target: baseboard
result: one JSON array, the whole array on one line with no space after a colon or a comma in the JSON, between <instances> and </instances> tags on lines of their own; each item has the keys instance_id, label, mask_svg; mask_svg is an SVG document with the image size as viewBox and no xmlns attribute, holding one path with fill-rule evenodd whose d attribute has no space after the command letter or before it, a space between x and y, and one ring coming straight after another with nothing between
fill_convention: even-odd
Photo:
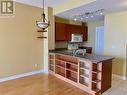
<instances>
[{"instance_id":1,"label":"baseboard","mask_svg":"<svg viewBox=\"0 0 127 95\"><path fill-rule=\"evenodd\" d=\"M22 74L20 74L8 77L2 78L0 78L0 83L3 82L16 79L19 78L20 78L32 75L42 73L49 73L46 71L42 70L38 70L36 71L30 72Z\"/></svg>"},{"instance_id":2,"label":"baseboard","mask_svg":"<svg viewBox=\"0 0 127 95\"><path fill-rule=\"evenodd\" d=\"M115 78L113 77L118 78L123 80L127 80L127 77L119 76L121 75L112 74L112 78Z\"/></svg>"}]
</instances>

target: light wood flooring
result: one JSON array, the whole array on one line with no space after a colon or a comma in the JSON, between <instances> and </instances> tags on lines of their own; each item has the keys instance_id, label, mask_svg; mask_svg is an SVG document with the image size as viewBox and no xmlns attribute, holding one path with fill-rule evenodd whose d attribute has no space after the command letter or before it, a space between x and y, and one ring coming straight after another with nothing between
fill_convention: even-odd
<instances>
[{"instance_id":1,"label":"light wood flooring","mask_svg":"<svg viewBox=\"0 0 127 95\"><path fill-rule=\"evenodd\" d=\"M9 81L8 82L0 83L0 95L89 95L91 94L86 93L83 91L63 81L51 75L41 74L36 74L38 75L34 75L18 79Z\"/></svg>"}]
</instances>

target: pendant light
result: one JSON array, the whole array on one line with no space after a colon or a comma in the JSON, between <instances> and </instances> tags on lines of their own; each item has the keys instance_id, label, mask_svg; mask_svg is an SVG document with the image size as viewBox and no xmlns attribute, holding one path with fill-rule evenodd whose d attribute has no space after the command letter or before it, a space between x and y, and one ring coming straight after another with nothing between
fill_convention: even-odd
<instances>
[{"instance_id":1,"label":"pendant light","mask_svg":"<svg viewBox=\"0 0 127 95\"><path fill-rule=\"evenodd\" d=\"M41 21L36 21L36 23L37 27L43 30L44 32L46 28L47 29L50 24L49 20L48 22L47 19L45 17L44 9L45 11L44 6L44 0L43 1L43 11L41 19Z\"/></svg>"}]
</instances>

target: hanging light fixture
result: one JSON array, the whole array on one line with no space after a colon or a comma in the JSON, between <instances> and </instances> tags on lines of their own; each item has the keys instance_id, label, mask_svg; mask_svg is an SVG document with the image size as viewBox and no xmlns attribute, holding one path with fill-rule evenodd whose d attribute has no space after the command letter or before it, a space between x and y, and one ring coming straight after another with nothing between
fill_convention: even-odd
<instances>
[{"instance_id":1,"label":"hanging light fixture","mask_svg":"<svg viewBox=\"0 0 127 95\"><path fill-rule=\"evenodd\" d=\"M47 29L50 24L49 20L48 22L45 16L44 9L45 11L44 6L45 8L44 4L44 0L43 1L43 11L41 19L41 21L36 21L36 23L37 27L43 30Z\"/></svg>"}]
</instances>

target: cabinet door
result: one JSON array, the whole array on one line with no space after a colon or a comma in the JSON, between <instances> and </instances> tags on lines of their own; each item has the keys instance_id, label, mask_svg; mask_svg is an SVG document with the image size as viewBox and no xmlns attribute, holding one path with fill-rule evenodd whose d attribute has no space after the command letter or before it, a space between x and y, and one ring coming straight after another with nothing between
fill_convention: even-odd
<instances>
[{"instance_id":1,"label":"cabinet door","mask_svg":"<svg viewBox=\"0 0 127 95\"><path fill-rule=\"evenodd\" d=\"M71 38L73 29L73 25L69 24L66 24L66 39L67 41L71 41Z\"/></svg>"},{"instance_id":2,"label":"cabinet door","mask_svg":"<svg viewBox=\"0 0 127 95\"><path fill-rule=\"evenodd\" d=\"M86 41L88 40L88 27L86 26L82 26L82 28L83 40Z\"/></svg>"},{"instance_id":3,"label":"cabinet door","mask_svg":"<svg viewBox=\"0 0 127 95\"><path fill-rule=\"evenodd\" d=\"M55 40L58 41L66 41L65 26L65 24L61 23L55 23Z\"/></svg>"}]
</instances>

